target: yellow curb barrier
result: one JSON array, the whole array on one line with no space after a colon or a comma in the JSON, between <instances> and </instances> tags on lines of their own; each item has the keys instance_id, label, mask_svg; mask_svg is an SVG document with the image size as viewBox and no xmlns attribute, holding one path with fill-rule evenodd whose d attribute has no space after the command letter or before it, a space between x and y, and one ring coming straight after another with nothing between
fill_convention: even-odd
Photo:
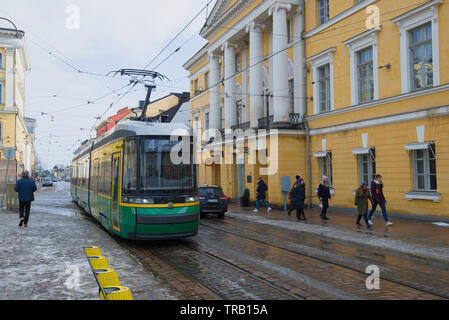
<instances>
[{"instance_id":1,"label":"yellow curb barrier","mask_svg":"<svg viewBox=\"0 0 449 320\"><path fill-rule=\"evenodd\" d=\"M108 269L109 267L108 262L106 258L102 256L90 256L92 257L88 257L88 259L91 265L94 270L101 269Z\"/></svg>"},{"instance_id":2,"label":"yellow curb barrier","mask_svg":"<svg viewBox=\"0 0 449 320\"><path fill-rule=\"evenodd\" d=\"M99 247L94 246L92 247L87 247L83 248L87 257L97 256L101 256L101 252Z\"/></svg>"},{"instance_id":3,"label":"yellow curb barrier","mask_svg":"<svg viewBox=\"0 0 449 320\"><path fill-rule=\"evenodd\" d=\"M133 298L131 292L128 287L117 286L115 287L106 287L105 286L104 291L107 296L107 299L110 300L116 301L121 300L133 300ZM105 299L102 293L100 293L101 300L105 300Z\"/></svg>"},{"instance_id":4,"label":"yellow curb barrier","mask_svg":"<svg viewBox=\"0 0 449 320\"><path fill-rule=\"evenodd\" d=\"M110 268L106 257L102 256L101 253L100 248L95 246L90 247L84 247L83 249L85 253L94 276L99 288L99 294L101 300L133 300L131 292L129 288L121 286L118 277L117 273L114 269Z\"/></svg>"},{"instance_id":5,"label":"yellow curb barrier","mask_svg":"<svg viewBox=\"0 0 449 320\"><path fill-rule=\"evenodd\" d=\"M115 270L110 268L105 268L107 269L102 269L94 270L94 274L97 276L99 283L102 288L120 286L120 282L119 281L118 276Z\"/></svg>"}]
</instances>

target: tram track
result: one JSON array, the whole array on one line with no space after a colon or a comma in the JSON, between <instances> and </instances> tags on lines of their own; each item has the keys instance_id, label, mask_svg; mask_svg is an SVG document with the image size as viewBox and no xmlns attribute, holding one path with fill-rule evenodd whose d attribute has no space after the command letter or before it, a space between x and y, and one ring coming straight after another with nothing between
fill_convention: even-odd
<instances>
[{"instance_id":1,"label":"tram track","mask_svg":"<svg viewBox=\"0 0 449 320\"><path fill-rule=\"evenodd\" d=\"M188 240L177 240L176 250L179 250L170 255L165 246L154 248L145 248L137 249L130 243L120 239L116 239L119 244L131 255L142 264L149 268L155 275L176 290L179 291L169 279L172 278L173 270L192 282L192 286L198 286L208 291L209 297L200 296L196 298L210 298L212 296L217 299L224 300L231 300L248 299L248 297L237 297L232 294L227 294L228 289L222 290L218 290L216 285L220 280L219 278L227 277L232 286L232 281L236 282L243 277L251 280L251 286L253 287L255 281L260 283L260 287L270 288L272 294L274 290L284 296L283 299L305 300L305 297L291 292L238 266L226 260L197 248ZM187 256L192 257L192 251L202 256L204 260L212 260L217 264L223 265L223 270L229 269L225 272L219 277L210 277L205 279L197 276L184 267L189 263L183 265L180 261L173 260L173 255L178 255L180 247L188 251ZM163 265L161 269L171 274L167 276L155 269L155 265L146 258L146 253L150 253L153 258L156 256ZM186 295L181 293L183 299L192 299L192 296ZM241 289L250 292L251 288L245 288L243 284ZM207 265L213 268L214 266L210 261ZM268 301L269 297L263 297L263 299ZM257 301L257 291L254 295ZM230 268L233 272L232 276L229 270ZM209 274L205 270L202 274Z\"/></svg>"},{"instance_id":2,"label":"tram track","mask_svg":"<svg viewBox=\"0 0 449 320\"><path fill-rule=\"evenodd\" d=\"M321 257L314 256L314 255L302 252L281 246L270 242L245 235L236 232L230 231L202 221L201 226L212 230L225 233L239 238L244 239L258 243L267 246L281 250L286 252L305 257L324 263L328 264L354 272L368 276L364 272L356 268L333 261L329 259L325 259ZM423 289L405 282L381 275L380 279L387 282L391 283L397 286L405 287L413 290L433 296L439 299L449 299L449 295L443 294L429 290Z\"/></svg>"},{"instance_id":3,"label":"tram track","mask_svg":"<svg viewBox=\"0 0 449 320\"><path fill-rule=\"evenodd\" d=\"M279 291L297 300L305 300L306 298L305 296L299 295L288 291L278 285L259 276L253 274L241 267L216 255L207 252L198 248L195 248L191 243L186 243L185 246L201 254L230 267L248 276L269 286L274 289ZM185 239L180 241L187 242Z\"/></svg>"}]
</instances>

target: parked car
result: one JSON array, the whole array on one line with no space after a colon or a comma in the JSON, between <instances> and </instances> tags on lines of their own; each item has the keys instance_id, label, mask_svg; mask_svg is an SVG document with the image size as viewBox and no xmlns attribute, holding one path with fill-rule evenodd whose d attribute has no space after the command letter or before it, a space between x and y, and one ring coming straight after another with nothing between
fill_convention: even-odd
<instances>
[{"instance_id":1,"label":"parked car","mask_svg":"<svg viewBox=\"0 0 449 320\"><path fill-rule=\"evenodd\" d=\"M53 182L51 178L44 178L42 186L45 187L53 186Z\"/></svg>"},{"instance_id":2,"label":"parked car","mask_svg":"<svg viewBox=\"0 0 449 320\"><path fill-rule=\"evenodd\" d=\"M218 218L223 219L225 214L228 210L228 198L224 194L221 188L217 186L213 186L205 185L206 186L199 187L199 191L200 207L201 216L204 217L208 214L212 213L213 214L217 214Z\"/></svg>"},{"instance_id":3,"label":"parked car","mask_svg":"<svg viewBox=\"0 0 449 320\"><path fill-rule=\"evenodd\" d=\"M58 179L55 177L54 176L51 180L53 181L51 182L58 182Z\"/></svg>"}]
</instances>

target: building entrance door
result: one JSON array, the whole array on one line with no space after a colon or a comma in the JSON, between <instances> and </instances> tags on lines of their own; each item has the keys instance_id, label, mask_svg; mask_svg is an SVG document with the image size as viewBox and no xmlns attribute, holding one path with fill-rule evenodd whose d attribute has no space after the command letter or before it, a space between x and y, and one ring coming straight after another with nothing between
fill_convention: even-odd
<instances>
[{"instance_id":1,"label":"building entrance door","mask_svg":"<svg viewBox=\"0 0 449 320\"><path fill-rule=\"evenodd\" d=\"M237 164L237 174L238 194L238 198L242 197L245 189L245 165L243 164Z\"/></svg>"}]
</instances>

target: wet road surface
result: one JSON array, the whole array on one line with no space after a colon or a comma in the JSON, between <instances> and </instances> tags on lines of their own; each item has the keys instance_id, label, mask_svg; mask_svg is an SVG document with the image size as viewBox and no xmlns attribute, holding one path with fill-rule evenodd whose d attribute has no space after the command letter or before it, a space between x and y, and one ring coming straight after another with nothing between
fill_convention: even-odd
<instances>
[{"instance_id":1,"label":"wet road surface","mask_svg":"<svg viewBox=\"0 0 449 320\"><path fill-rule=\"evenodd\" d=\"M48 256L40 262L43 272L60 272L61 263L56 263L58 271L45 268L56 257L65 263L78 264L82 270L81 292L62 295L59 298L88 299L96 299L95 283L84 257L76 250L87 245L99 245L118 273L121 281L130 288L136 299L217 299L240 300L383 299L449 299L449 263L443 259L425 259L426 250L433 254L446 250L444 244L437 248L430 247L441 242L438 238L427 240L410 238L405 231L394 238L400 238L404 245L420 243L421 256L406 254L403 248L393 248L399 241L391 240L392 247L387 251L356 241L340 238L336 235L331 239L318 233L304 232L274 224L281 221L256 221L249 215L230 214L223 220L210 216L202 220L198 236L184 240L156 242L134 242L113 237L71 202L68 192L69 184L59 182L56 187L40 192L32 208L33 214L30 225L41 216L46 218L46 229L55 227L37 251ZM368 275L365 268L374 264L380 268L380 290L369 290L365 287ZM54 246L54 242L62 238L67 231L61 224L69 222L70 233L65 234L73 239L64 246L71 248L64 253ZM10 281L6 287L1 288L0 298L18 295L13 286L19 282ZM20 264L14 266L14 259L10 259L6 269L9 277L15 280L14 271L26 273ZM352 230L354 237L378 237L379 241L386 241L383 232L366 233ZM58 298L56 294L44 297L50 293L43 291L32 296L38 299ZM42 239L36 234L34 240L30 234L28 241L39 243ZM63 276L58 278L60 282L46 283L61 288ZM17 249L5 252L3 248L0 256L17 253ZM346 229L339 226L332 226L333 230ZM303 225L303 230L314 227ZM11 239L11 247L17 246ZM66 254L75 250L78 254ZM3 267L0 276L6 274ZM293 225L297 221L286 222Z\"/></svg>"}]
</instances>

